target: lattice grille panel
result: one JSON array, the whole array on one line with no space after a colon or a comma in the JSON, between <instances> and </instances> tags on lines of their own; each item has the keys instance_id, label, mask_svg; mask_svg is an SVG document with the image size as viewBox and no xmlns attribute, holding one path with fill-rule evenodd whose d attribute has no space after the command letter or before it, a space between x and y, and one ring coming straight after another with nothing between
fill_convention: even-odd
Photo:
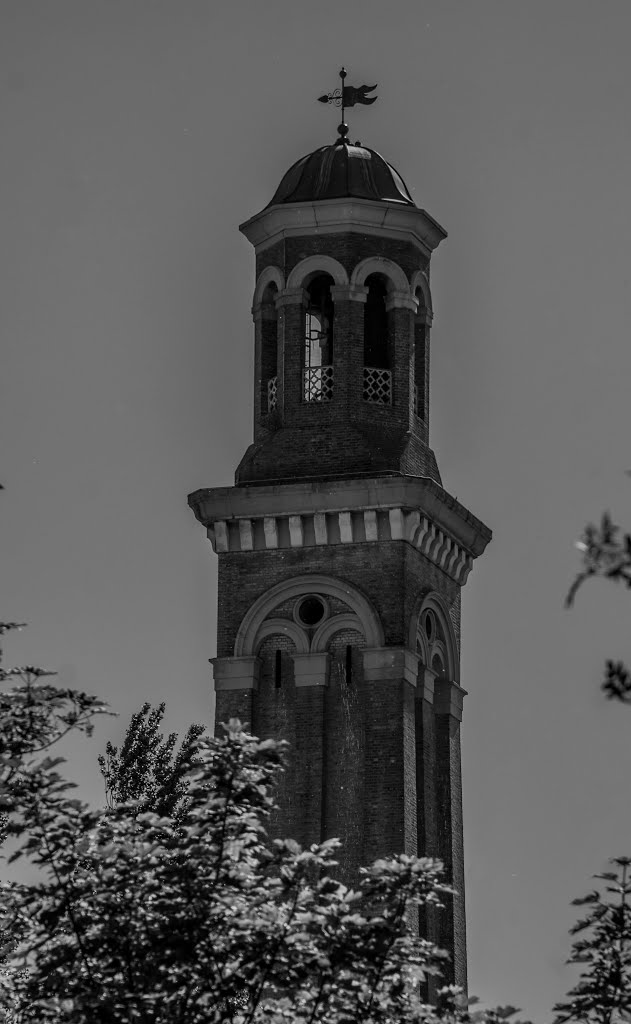
<instances>
[{"instance_id":1,"label":"lattice grille panel","mask_svg":"<svg viewBox=\"0 0 631 1024\"><path fill-rule=\"evenodd\" d=\"M392 398L392 376L391 371L382 368L364 367L363 397L365 401L374 403L387 405L391 404Z\"/></svg>"},{"instance_id":2,"label":"lattice grille panel","mask_svg":"<svg viewBox=\"0 0 631 1024\"><path fill-rule=\"evenodd\" d=\"M323 401L327 401L331 400L333 391L333 365L326 365L318 367L311 367L304 370L304 400L310 402Z\"/></svg>"},{"instance_id":3,"label":"lattice grille panel","mask_svg":"<svg viewBox=\"0 0 631 1024\"><path fill-rule=\"evenodd\" d=\"M269 413L273 412L277 407L278 377L274 376L267 381L267 408Z\"/></svg>"}]
</instances>

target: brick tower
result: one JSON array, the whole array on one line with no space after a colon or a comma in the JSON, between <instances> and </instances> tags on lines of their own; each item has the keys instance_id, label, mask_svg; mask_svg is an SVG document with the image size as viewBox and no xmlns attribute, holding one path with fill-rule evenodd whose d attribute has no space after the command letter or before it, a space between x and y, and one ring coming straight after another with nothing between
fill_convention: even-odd
<instances>
[{"instance_id":1,"label":"brick tower","mask_svg":"<svg viewBox=\"0 0 631 1024\"><path fill-rule=\"evenodd\" d=\"M295 163L285 175L268 207L240 226L257 255L253 311L255 330L254 437L236 472L235 486L198 490L188 500L219 557L218 649L214 664L217 724L238 716L256 735L283 737L291 743L290 763L280 785L276 830L305 844L334 836L343 839L340 876L352 882L359 866L395 851L441 857L459 894L435 920L420 926L453 955L452 980L466 986L460 735L464 691L460 681L460 592L474 561L490 540L490 531L443 488L429 438L430 256L446 233L430 215L416 207L401 177L377 152L347 141L345 124L338 139Z\"/></svg>"}]
</instances>

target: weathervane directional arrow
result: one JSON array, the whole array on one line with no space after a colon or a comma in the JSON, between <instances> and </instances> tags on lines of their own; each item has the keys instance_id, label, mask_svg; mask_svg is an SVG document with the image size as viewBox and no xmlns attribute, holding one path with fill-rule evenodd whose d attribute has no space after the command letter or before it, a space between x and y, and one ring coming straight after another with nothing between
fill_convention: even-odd
<instances>
[{"instance_id":1,"label":"weathervane directional arrow","mask_svg":"<svg viewBox=\"0 0 631 1024\"><path fill-rule=\"evenodd\" d=\"M339 71L342 85L331 92L318 97L319 102L342 108L342 122L338 129L344 142L348 142L345 137L348 132L348 127L344 122L345 108L352 107L357 104L372 105L379 97L367 95L377 88L376 84L372 86L364 85L357 87L344 85L347 73L344 67Z\"/></svg>"}]
</instances>

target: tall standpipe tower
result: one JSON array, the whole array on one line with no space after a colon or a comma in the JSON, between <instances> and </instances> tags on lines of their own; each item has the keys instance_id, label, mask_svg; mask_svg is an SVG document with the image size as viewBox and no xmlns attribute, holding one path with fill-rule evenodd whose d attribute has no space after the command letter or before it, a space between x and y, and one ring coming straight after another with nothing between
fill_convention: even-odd
<instances>
[{"instance_id":1,"label":"tall standpipe tower","mask_svg":"<svg viewBox=\"0 0 631 1024\"><path fill-rule=\"evenodd\" d=\"M427 212L416 207L402 178L377 152L346 140L346 126L341 124L339 138L296 162L285 174L269 205L239 227L255 249L256 273L253 301L255 347L254 438L236 470L235 486L197 490L188 500L219 558L217 657L213 660L217 724L239 717L256 736L284 738L290 742L289 766L279 786L275 831L306 845L335 836L341 838L340 876L352 883L360 866L396 852L440 857L458 893L443 912L420 926L453 955L451 981L466 986L466 956L460 738L464 694L460 676L460 594L475 558L485 550L491 531L444 489L429 439L429 350L433 311L430 287L430 255L447 234Z\"/></svg>"}]
</instances>

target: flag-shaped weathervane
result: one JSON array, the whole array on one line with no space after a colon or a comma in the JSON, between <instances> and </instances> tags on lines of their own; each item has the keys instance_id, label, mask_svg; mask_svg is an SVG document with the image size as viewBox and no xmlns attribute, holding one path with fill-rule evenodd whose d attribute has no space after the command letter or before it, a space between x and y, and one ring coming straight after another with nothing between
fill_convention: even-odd
<instances>
[{"instance_id":1,"label":"flag-shaped weathervane","mask_svg":"<svg viewBox=\"0 0 631 1024\"><path fill-rule=\"evenodd\" d=\"M340 134L343 138L348 132L348 128L344 123L344 112L346 107L352 107L357 104L372 105L378 97L367 95L376 89L377 85L370 86L364 85L358 87L348 86L344 84L347 74L346 69L342 68L339 73L342 85L331 92L318 97L319 102L331 104L342 109L342 123L339 127Z\"/></svg>"}]
</instances>

